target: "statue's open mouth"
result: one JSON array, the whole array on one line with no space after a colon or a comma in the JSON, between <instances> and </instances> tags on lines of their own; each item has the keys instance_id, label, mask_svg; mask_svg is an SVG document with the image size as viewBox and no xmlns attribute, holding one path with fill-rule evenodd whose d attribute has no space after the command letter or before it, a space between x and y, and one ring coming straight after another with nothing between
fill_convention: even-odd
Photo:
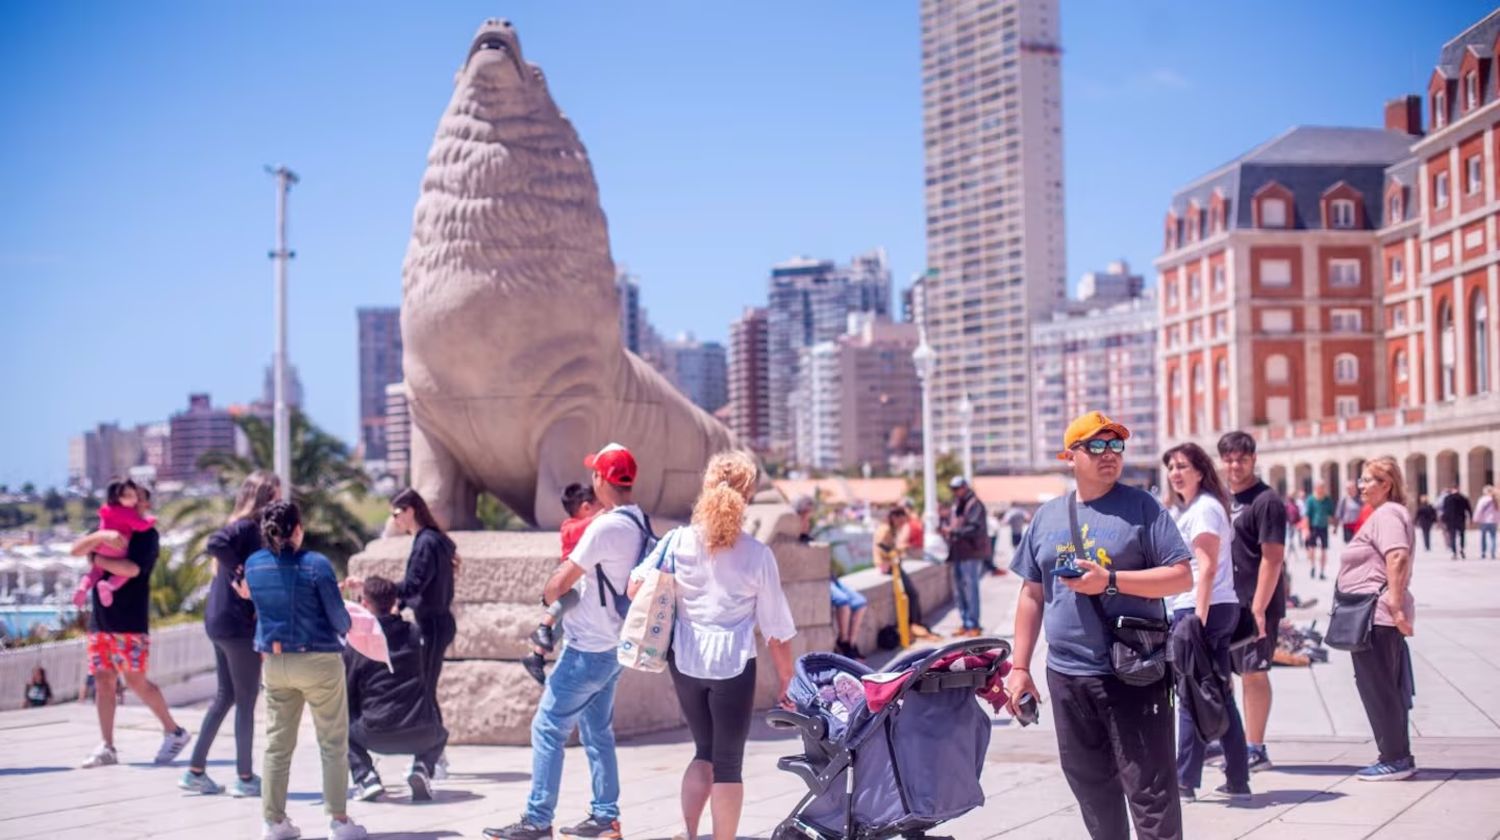
<instances>
[{"instance_id":1,"label":"statue's open mouth","mask_svg":"<svg viewBox=\"0 0 1500 840\"><path fill-rule=\"evenodd\" d=\"M521 66L520 60L516 52L502 35L498 32L484 33L476 38L466 59L466 65L472 63L475 56L484 53L496 53L508 60L521 80L525 81L527 77Z\"/></svg>"}]
</instances>

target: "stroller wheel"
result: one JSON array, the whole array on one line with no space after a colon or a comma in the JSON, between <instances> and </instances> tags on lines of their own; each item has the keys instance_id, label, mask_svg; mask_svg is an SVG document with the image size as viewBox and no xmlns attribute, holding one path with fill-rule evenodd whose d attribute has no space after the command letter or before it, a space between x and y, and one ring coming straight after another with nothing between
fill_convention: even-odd
<instances>
[{"instance_id":1,"label":"stroller wheel","mask_svg":"<svg viewBox=\"0 0 1500 840\"><path fill-rule=\"evenodd\" d=\"M803 824L794 818L789 818L778 825L771 834L771 840L826 840L822 833Z\"/></svg>"}]
</instances>

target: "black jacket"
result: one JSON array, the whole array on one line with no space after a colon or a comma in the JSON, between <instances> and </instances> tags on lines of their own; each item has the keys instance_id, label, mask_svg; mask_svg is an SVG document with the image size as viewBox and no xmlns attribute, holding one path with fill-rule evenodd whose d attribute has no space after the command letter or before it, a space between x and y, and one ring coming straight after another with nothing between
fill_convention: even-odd
<instances>
[{"instance_id":1,"label":"black jacket","mask_svg":"<svg viewBox=\"0 0 1500 840\"><path fill-rule=\"evenodd\" d=\"M1472 514L1472 507L1469 499L1461 493L1449 493L1442 501L1440 513L1441 519L1446 527L1457 529L1464 528L1467 520Z\"/></svg>"},{"instance_id":2,"label":"black jacket","mask_svg":"<svg viewBox=\"0 0 1500 840\"><path fill-rule=\"evenodd\" d=\"M361 719L366 732L389 733L433 725L439 721L426 690L422 661L422 638L417 628L397 615L386 615L379 618L391 656L391 666L371 660L349 647L343 653L346 672L350 723Z\"/></svg>"},{"instance_id":3,"label":"black jacket","mask_svg":"<svg viewBox=\"0 0 1500 840\"><path fill-rule=\"evenodd\" d=\"M437 530L425 528L415 536L403 579L397 585L397 594L404 606L411 608L419 620L431 616L449 614L454 596L454 580L453 559L457 550L451 539Z\"/></svg>"},{"instance_id":4,"label":"black jacket","mask_svg":"<svg viewBox=\"0 0 1500 840\"><path fill-rule=\"evenodd\" d=\"M1169 638L1168 654L1172 667L1179 701L1190 714L1200 739L1211 743L1222 737L1230 726L1226 703L1227 692L1231 690L1228 681L1229 675L1218 673L1211 657L1203 625L1196 615L1190 613L1175 622Z\"/></svg>"},{"instance_id":5,"label":"black jacket","mask_svg":"<svg viewBox=\"0 0 1500 840\"><path fill-rule=\"evenodd\" d=\"M263 547L259 524L250 519L242 519L228 524L214 533L206 542L206 551L217 560L216 573L210 584L208 596L205 605L205 629L210 639L255 638L256 618L252 601L241 597L232 587L232 583L244 580L244 562Z\"/></svg>"},{"instance_id":6,"label":"black jacket","mask_svg":"<svg viewBox=\"0 0 1500 840\"><path fill-rule=\"evenodd\" d=\"M991 549L988 534L986 509L976 494L971 489L962 500L956 502L952 516L948 536L950 560L983 559L991 555Z\"/></svg>"}]
</instances>

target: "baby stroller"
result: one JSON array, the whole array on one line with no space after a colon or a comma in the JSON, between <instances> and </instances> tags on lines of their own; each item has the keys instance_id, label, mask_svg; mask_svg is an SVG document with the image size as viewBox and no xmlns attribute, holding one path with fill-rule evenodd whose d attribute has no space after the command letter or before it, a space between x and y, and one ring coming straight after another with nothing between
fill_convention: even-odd
<instances>
[{"instance_id":1,"label":"baby stroller","mask_svg":"<svg viewBox=\"0 0 1500 840\"><path fill-rule=\"evenodd\" d=\"M873 840L929 837L924 832L984 804L984 795L979 781L991 735L992 720L981 707L975 692L991 686L987 699L995 702L994 682L1008 670L1009 643L995 638L976 638L902 655L877 674L862 663L831 653L811 653L799 658L788 692L796 711L774 710L767 720L775 728L800 730L804 753L779 759L778 767L800 777L810 791L772 834L773 840ZM856 701L846 717L841 706L829 707L827 689L843 673L860 679L873 673L871 704Z\"/></svg>"}]
</instances>

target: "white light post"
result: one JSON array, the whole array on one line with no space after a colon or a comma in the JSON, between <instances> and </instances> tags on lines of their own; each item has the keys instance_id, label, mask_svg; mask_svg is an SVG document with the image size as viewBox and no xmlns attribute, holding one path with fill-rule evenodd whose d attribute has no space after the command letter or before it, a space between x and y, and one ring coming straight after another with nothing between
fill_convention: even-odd
<instances>
[{"instance_id":1,"label":"white light post","mask_svg":"<svg viewBox=\"0 0 1500 840\"><path fill-rule=\"evenodd\" d=\"M283 489L283 497L291 499L293 490L291 470L290 419L286 398L287 352L287 303L286 276L287 262L295 254L286 248L286 204L288 191L298 180L297 175L285 166L274 167L267 166L266 171L277 179L277 248L269 254L275 264L275 349L273 363L273 466Z\"/></svg>"},{"instance_id":2,"label":"white light post","mask_svg":"<svg viewBox=\"0 0 1500 840\"><path fill-rule=\"evenodd\" d=\"M940 547L941 539L937 532L938 528L937 496L933 417L931 394L931 379L937 355L928 343L924 329L919 332L919 343L911 356L921 385L922 397L923 461L924 510L923 514L924 542L924 554L931 555L935 553L932 549Z\"/></svg>"},{"instance_id":3,"label":"white light post","mask_svg":"<svg viewBox=\"0 0 1500 840\"><path fill-rule=\"evenodd\" d=\"M973 454L972 447L972 424L975 413L975 407L967 392L965 392L957 408L958 415L961 425L961 431L963 451L963 471L965 479L972 483L974 479Z\"/></svg>"}]
</instances>

